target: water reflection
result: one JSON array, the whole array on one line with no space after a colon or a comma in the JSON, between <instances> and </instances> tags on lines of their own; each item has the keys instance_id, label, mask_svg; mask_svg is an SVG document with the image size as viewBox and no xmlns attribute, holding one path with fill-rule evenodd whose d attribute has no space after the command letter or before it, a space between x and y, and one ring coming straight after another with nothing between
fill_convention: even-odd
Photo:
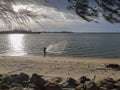
<instances>
[{"instance_id":1,"label":"water reflection","mask_svg":"<svg viewBox=\"0 0 120 90\"><path fill-rule=\"evenodd\" d=\"M24 34L11 34L9 35L8 36L9 46L10 50L9 55L15 56L19 56L26 55L26 52L24 50L25 46L24 48Z\"/></svg>"}]
</instances>

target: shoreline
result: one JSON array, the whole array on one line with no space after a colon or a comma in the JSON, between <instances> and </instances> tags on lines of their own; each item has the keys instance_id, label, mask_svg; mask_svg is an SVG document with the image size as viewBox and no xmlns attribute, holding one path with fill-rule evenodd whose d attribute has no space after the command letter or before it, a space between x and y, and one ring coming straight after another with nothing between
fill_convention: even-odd
<instances>
[{"instance_id":1,"label":"shoreline","mask_svg":"<svg viewBox=\"0 0 120 90\"><path fill-rule=\"evenodd\" d=\"M72 77L76 79L80 78L82 76L86 76L90 78L93 78L96 74L96 80L100 80L108 77L116 79L120 79L119 73L120 75L120 70L116 71L117 70L107 69L106 70L105 65L110 64L119 64L120 66L120 58L93 58L85 57L81 58L61 57L50 57L32 56L0 56L0 73L3 74L11 74L24 72L30 75L34 74L32 73L38 73L36 74L42 75L49 78L50 77L64 77L62 78Z\"/></svg>"}]
</instances>

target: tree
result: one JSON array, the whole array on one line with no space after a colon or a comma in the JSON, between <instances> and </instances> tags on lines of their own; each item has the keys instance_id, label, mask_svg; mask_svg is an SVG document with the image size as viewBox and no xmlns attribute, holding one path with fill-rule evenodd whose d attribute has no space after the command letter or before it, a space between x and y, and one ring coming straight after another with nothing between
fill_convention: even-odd
<instances>
[{"instance_id":1,"label":"tree","mask_svg":"<svg viewBox=\"0 0 120 90\"><path fill-rule=\"evenodd\" d=\"M23 5L21 4L26 5L24 4L28 5L35 4L35 1L37 2L37 0L4 0L0 0L0 24L3 24L7 26L7 28L12 28L12 25L15 24L17 26L23 26L27 27L27 24L31 22L33 19L36 23L40 23L39 22L37 18L37 14L32 11L30 11L26 9L19 10L18 12L15 11L13 7L13 5L20 5L18 4Z\"/></svg>"},{"instance_id":2,"label":"tree","mask_svg":"<svg viewBox=\"0 0 120 90\"><path fill-rule=\"evenodd\" d=\"M107 21L111 23L120 23L120 0L68 0L72 5L71 4L70 8L75 10L78 15L85 20L89 22L92 21L98 22L97 20L100 16L104 16L102 17Z\"/></svg>"}]
</instances>

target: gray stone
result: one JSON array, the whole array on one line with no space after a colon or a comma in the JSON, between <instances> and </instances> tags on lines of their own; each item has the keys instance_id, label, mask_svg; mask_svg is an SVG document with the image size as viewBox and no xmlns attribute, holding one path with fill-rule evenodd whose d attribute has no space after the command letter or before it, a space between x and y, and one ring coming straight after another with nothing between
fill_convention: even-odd
<instances>
[{"instance_id":1,"label":"gray stone","mask_svg":"<svg viewBox=\"0 0 120 90\"><path fill-rule=\"evenodd\" d=\"M13 83L9 86L12 87L22 87L22 85L17 83Z\"/></svg>"},{"instance_id":2,"label":"gray stone","mask_svg":"<svg viewBox=\"0 0 120 90\"><path fill-rule=\"evenodd\" d=\"M5 83L9 81L9 76L8 75L4 75L1 79L2 83Z\"/></svg>"},{"instance_id":3,"label":"gray stone","mask_svg":"<svg viewBox=\"0 0 120 90\"><path fill-rule=\"evenodd\" d=\"M30 88L25 88L22 90L34 90L36 89Z\"/></svg>"},{"instance_id":4,"label":"gray stone","mask_svg":"<svg viewBox=\"0 0 120 90\"><path fill-rule=\"evenodd\" d=\"M76 80L70 77L69 79L68 77L66 81L70 87L77 87L79 85Z\"/></svg>"},{"instance_id":5,"label":"gray stone","mask_svg":"<svg viewBox=\"0 0 120 90\"><path fill-rule=\"evenodd\" d=\"M113 90L120 90L120 89L110 89Z\"/></svg>"},{"instance_id":6,"label":"gray stone","mask_svg":"<svg viewBox=\"0 0 120 90\"><path fill-rule=\"evenodd\" d=\"M10 90L24 90L24 88L22 87L14 87L12 88L8 89Z\"/></svg>"},{"instance_id":7,"label":"gray stone","mask_svg":"<svg viewBox=\"0 0 120 90\"><path fill-rule=\"evenodd\" d=\"M45 90L62 90L62 89L57 83L49 82L45 84Z\"/></svg>"},{"instance_id":8,"label":"gray stone","mask_svg":"<svg viewBox=\"0 0 120 90\"><path fill-rule=\"evenodd\" d=\"M120 83L115 83L115 87L120 90Z\"/></svg>"},{"instance_id":9,"label":"gray stone","mask_svg":"<svg viewBox=\"0 0 120 90\"><path fill-rule=\"evenodd\" d=\"M67 78L67 80L61 83L60 86L63 88L74 88L78 86L79 85L75 79L71 78Z\"/></svg>"},{"instance_id":10,"label":"gray stone","mask_svg":"<svg viewBox=\"0 0 120 90\"><path fill-rule=\"evenodd\" d=\"M107 88L103 87L99 87L99 90L109 90Z\"/></svg>"},{"instance_id":11,"label":"gray stone","mask_svg":"<svg viewBox=\"0 0 120 90\"><path fill-rule=\"evenodd\" d=\"M0 74L0 77L3 77L3 74Z\"/></svg>"},{"instance_id":12,"label":"gray stone","mask_svg":"<svg viewBox=\"0 0 120 90\"><path fill-rule=\"evenodd\" d=\"M39 87L36 85L32 83L27 86L30 88L32 88L36 90L39 90Z\"/></svg>"},{"instance_id":13,"label":"gray stone","mask_svg":"<svg viewBox=\"0 0 120 90\"><path fill-rule=\"evenodd\" d=\"M120 69L120 65L116 64L109 64L104 67L108 68L117 69Z\"/></svg>"},{"instance_id":14,"label":"gray stone","mask_svg":"<svg viewBox=\"0 0 120 90\"><path fill-rule=\"evenodd\" d=\"M62 88L62 90L75 90L72 88Z\"/></svg>"},{"instance_id":15,"label":"gray stone","mask_svg":"<svg viewBox=\"0 0 120 90\"><path fill-rule=\"evenodd\" d=\"M93 82L91 81L87 81L86 83L85 81L86 90L98 90L98 89L97 85Z\"/></svg>"},{"instance_id":16,"label":"gray stone","mask_svg":"<svg viewBox=\"0 0 120 90\"><path fill-rule=\"evenodd\" d=\"M6 90L10 88L8 85L4 84L3 83L0 87L0 90Z\"/></svg>"},{"instance_id":17,"label":"gray stone","mask_svg":"<svg viewBox=\"0 0 120 90\"><path fill-rule=\"evenodd\" d=\"M90 79L84 76L82 76L79 80L80 83L85 83L86 81L90 81Z\"/></svg>"},{"instance_id":18,"label":"gray stone","mask_svg":"<svg viewBox=\"0 0 120 90\"><path fill-rule=\"evenodd\" d=\"M34 83L36 85L40 86L44 86L44 85L47 81L40 76L41 75L33 74L31 78L30 79L30 83Z\"/></svg>"},{"instance_id":19,"label":"gray stone","mask_svg":"<svg viewBox=\"0 0 120 90\"><path fill-rule=\"evenodd\" d=\"M24 73L20 73L19 75L15 74L9 76L7 75L2 77L1 79L2 83L7 83L5 84L9 85L13 83L17 83L23 85L27 84L25 83L27 82L24 82L29 80L29 76L28 75Z\"/></svg>"},{"instance_id":20,"label":"gray stone","mask_svg":"<svg viewBox=\"0 0 120 90\"><path fill-rule=\"evenodd\" d=\"M23 81L28 81L29 79L29 75L28 75L24 73L20 73L17 77L17 78L22 80Z\"/></svg>"},{"instance_id":21,"label":"gray stone","mask_svg":"<svg viewBox=\"0 0 120 90\"><path fill-rule=\"evenodd\" d=\"M45 89L44 85L48 82L39 75L35 74L34 73L30 79L30 83L32 83L36 85L38 89L35 90L45 90Z\"/></svg>"},{"instance_id":22,"label":"gray stone","mask_svg":"<svg viewBox=\"0 0 120 90\"><path fill-rule=\"evenodd\" d=\"M100 87L104 87L108 89L113 89L115 86L116 81L111 78L106 78L108 79L101 80L98 86Z\"/></svg>"},{"instance_id":23,"label":"gray stone","mask_svg":"<svg viewBox=\"0 0 120 90\"><path fill-rule=\"evenodd\" d=\"M50 81L58 83L62 82L62 78L58 77L54 77L50 79Z\"/></svg>"},{"instance_id":24,"label":"gray stone","mask_svg":"<svg viewBox=\"0 0 120 90\"><path fill-rule=\"evenodd\" d=\"M86 90L86 86L82 84L80 85L79 86L74 89L76 90Z\"/></svg>"}]
</instances>

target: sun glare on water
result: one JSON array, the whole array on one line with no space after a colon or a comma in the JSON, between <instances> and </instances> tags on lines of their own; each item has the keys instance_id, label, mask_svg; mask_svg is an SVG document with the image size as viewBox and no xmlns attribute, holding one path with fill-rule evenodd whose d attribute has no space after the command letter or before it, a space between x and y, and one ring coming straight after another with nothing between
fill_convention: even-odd
<instances>
[{"instance_id":1,"label":"sun glare on water","mask_svg":"<svg viewBox=\"0 0 120 90\"><path fill-rule=\"evenodd\" d=\"M11 56L12 55L18 56L25 55L26 54L24 50L24 35L22 34L11 34L8 36L9 42L9 46L11 50L11 52L9 52Z\"/></svg>"}]
</instances>

